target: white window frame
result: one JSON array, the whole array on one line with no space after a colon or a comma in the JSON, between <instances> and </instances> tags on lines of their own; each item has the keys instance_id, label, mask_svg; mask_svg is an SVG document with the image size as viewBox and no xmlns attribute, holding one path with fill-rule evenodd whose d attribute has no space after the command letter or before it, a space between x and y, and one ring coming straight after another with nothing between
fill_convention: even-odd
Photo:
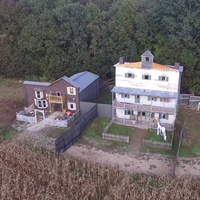
<instances>
[{"instance_id":1,"label":"white window frame","mask_svg":"<svg viewBox=\"0 0 200 200\"><path fill-rule=\"evenodd\" d=\"M124 110L124 115L133 115L134 113L134 111L132 110Z\"/></svg>"},{"instance_id":2,"label":"white window frame","mask_svg":"<svg viewBox=\"0 0 200 200\"><path fill-rule=\"evenodd\" d=\"M43 109L48 107L48 103L47 100L41 100L35 99L35 104L38 108Z\"/></svg>"},{"instance_id":3,"label":"white window frame","mask_svg":"<svg viewBox=\"0 0 200 200\"><path fill-rule=\"evenodd\" d=\"M76 95L76 88L74 87L67 87L67 94L70 95Z\"/></svg>"},{"instance_id":4,"label":"white window frame","mask_svg":"<svg viewBox=\"0 0 200 200\"><path fill-rule=\"evenodd\" d=\"M44 91L35 90L35 95L36 99L40 99L44 98Z\"/></svg>"},{"instance_id":5,"label":"white window frame","mask_svg":"<svg viewBox=\"0 0 200 200\"><path fill-rule=\"evenodd\" d=\"M159 113L159 119L163 119L168 120L169 118L169 114L163 113Z\"/></svg>"},{"instance_id":6,"label":"white window frame","mask_svg":"<svg viewBox=\"0 0 200 200\"><path fill-rule=\"evenodd\" d=\"M73 103L73 102L68 102L68 110L76 110L76 103ZM73 105L73 106L72 106ZM72 106L72 107L71 106Z\"/></svg>"}]
</instances>

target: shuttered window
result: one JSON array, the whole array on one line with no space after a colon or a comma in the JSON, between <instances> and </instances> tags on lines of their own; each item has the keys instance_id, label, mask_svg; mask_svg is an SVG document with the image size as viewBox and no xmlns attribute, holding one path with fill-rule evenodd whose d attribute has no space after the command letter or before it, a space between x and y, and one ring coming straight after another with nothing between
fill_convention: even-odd
<instances>
[{"instance_id":1,"label":"shuttered window","mask_svg":"<svg viewBox=\"0 0 200 200\"><path fill-rule=\"evenodd\" d=\"M151 80L151 75L144 75L146 74L142 75L142 79L145 80Z\"/></svg>"},{"instance_id":2,"label":"shuttered window","mask_svg":"<svg viewBox=\"0 0 200 200\"><path fill-rule=\"evenodd\" d=\"M135 75L132 73L125 73L125 77L128 78L135 78Z\"/></svg>"},{"instance_id":3,"label":"shuttered window","mask_svg":"<svg viewBox=\"0 0 200 200\"><path fill-rule=\"evenodd\" d=\"M167 81L165 82L169 81L169 77L165 76L159 76L158 79L160 81Z\"/></svg>"}]
</instances>

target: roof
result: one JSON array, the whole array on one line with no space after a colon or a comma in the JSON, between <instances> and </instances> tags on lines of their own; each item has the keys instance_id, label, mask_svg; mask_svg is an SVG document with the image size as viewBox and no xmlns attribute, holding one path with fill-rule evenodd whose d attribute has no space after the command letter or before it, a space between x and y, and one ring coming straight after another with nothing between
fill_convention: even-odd
<instances>
[{"instance_id":1,"label":"roof","mask_svg":"<svg viewBox=\"0 0 200 200\"><path fill-rule=\"evenodd\" d=\"M173 98L177 98L178 94L179 93L174 92L164 91L157 90L141 89L133 88L119 87L115 86L112 90L112 92L117 93L131 94L140 95L149 96L158 97Z\"/></svg>"},{"instance_id":2,"label":"roof","mask_svg":"<svg viewBox=\"0 0 200 200\"><path fill-rule=\"evenodd\" d=\"M169 67L170 66L162 65L157 63L153 63L153 68L151 69L159 70L174 71L178 71L177 69ZM133 68L137 68L142 69L142 62L136 62L130 63L129 62L119 65L123 67Z\"/></svg>"},{"instance_id":3,"label":"roof","mask_svg":"<svg viewBox=\"0 0 200 200\"><path fill-rule=\"evenodd\" d=\"M75 74L69 78L70 80L74 82L78 85L79 85L80 89L80 93L83 90L93 82L99 78L99 76L90 72L86 71L82 72Z\"/></svg>"},{"instance_id":4,"label":"roof","mask_svg":"<svg viewBox=\"0 0 200 200\"><path fill-rule=\"evenodd\" d=\"M141 56L145 56L146 58L146 56L150 57L154 57L152 53L148 50L144 52Z\"/></svg>"},{"instance_id":5,"label":"roof","mask_svg":"<svg viewBox=\"0 0 200 200\"><path fill-rule=\"evenodd\" d=\"M48 82L42 82L28 81L24 81L23 84L28 85L42 86L48 86L52 84Z\"/></svg>"},{"instance_id":6,"label":"roof","mask_svg":"<svg viewBox=\"0 0 200 200\"><path fill-rule=\"evenodd\" d=\"M62 79L67 82L74 86L75 87L79 88L81 86L66 76L64 76L51 83L52 84L54 84Z\"/></svg>"},{"instance_id":7,"label":"roof","mask_svg":"<svg viewBox=\"0 0 200 200\"><path fill-rule=\"evenodd\" d=\"M113 66L117 66L131 68L135 68L142 69L142 62L125 62L124 64L120 64L118 63L115 65ZM175 71L179 71L178 69L172 68L168 66L159 64L157 63L153 63L153 68L151 69L158 70Z\"/></svg>"}]
</instances>

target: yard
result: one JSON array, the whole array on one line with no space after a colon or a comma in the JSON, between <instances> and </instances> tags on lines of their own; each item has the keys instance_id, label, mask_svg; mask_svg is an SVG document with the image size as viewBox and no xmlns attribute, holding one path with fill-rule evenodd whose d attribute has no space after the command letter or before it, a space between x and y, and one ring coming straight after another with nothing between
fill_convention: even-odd
<instances>
[{"instance_id":1,"label":"yard","mask_svg":"<svg viewBox=\"0 0 200 200\"><path fill-rule=\"evenodd\" d=\"M20 110L24 107L25 103L25 93L23 83L17 80L10 79L6 79L0 78L0 121L1 125L4 124L9 124L15 118L16 112Z\"/></svg>"},{"instance_id":2,"label":"yard","mask_svg":"<svg viewBox=\"0 0 200 200\"><path fill-rule=\"evenodd\" d=\"M181 127L184 122L185 118L186 119L185 126L187 129L189 134L187 138L183 139L182 144L180 150L180 156L187 156L185 157L192 156L199 156L200 154L200 111L195 110L185 107L181 107L178 117L179 126L178 129L180 134Z\"/></svg>"}]
</instances>

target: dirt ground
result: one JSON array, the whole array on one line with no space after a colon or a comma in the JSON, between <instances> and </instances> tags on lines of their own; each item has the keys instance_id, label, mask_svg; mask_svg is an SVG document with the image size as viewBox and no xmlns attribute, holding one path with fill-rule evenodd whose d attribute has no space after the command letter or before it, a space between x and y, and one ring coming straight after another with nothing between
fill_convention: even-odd
<instances>
[{"instance_id":1,"label":"dirt ground","mask_svg":"<svg viewBox=\"0 0 200 200\"><path fill-rule=\"evenodd\" d=\"M141 153L137 151L137 147L132 149L128 152L123 152L123 148L120 149L120 151L106 151L91 145L77 143L73 146L68 149L63 155L69 156L78 159L86 160L90 162L96 163L102 165L118 166L122 170L127 172L150 173L161 175L172 175L174 168L174 157L159 154ZM56 128L42 126L42 121L40 126L34 125L30 126L31 125L24 126L24 132L19 135L16 139L24 139L32 142L36 145L42 146L50 150L54 150L55 138L51 138L48 136L53 134L51 133L59 130ZM176 168L176 176L195 175L200 175L200 157L198 158L180 158L179 163ZM89 142L94 142L93 140ZM35 127L37 126L37 130Z\"/></svg>"}]
</instances>

